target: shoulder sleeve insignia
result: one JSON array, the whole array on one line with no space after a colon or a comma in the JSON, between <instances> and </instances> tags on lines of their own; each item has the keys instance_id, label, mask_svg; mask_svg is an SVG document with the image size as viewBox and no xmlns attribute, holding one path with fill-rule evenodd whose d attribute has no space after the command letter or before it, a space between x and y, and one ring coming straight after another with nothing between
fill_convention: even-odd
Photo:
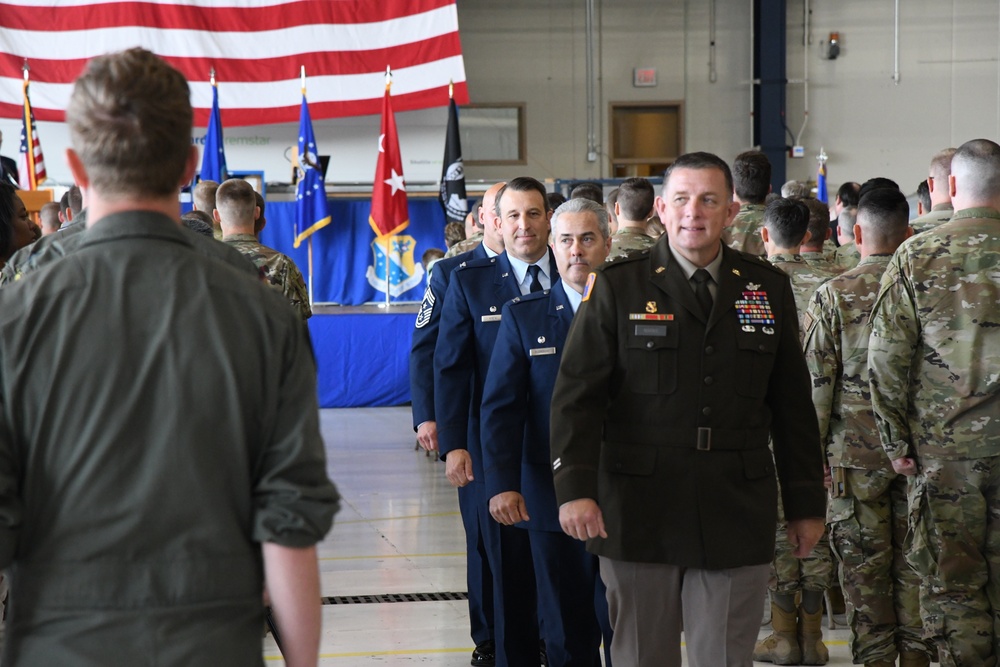
<instances>
[{"instance_id":1,"label":"shoulder sleeve insignia","mask_svg":"<svg viewBox=\"0 0 1000 667\"><path fill-rule=\"evenodd\" d=\"M591 295L592 291L596 278L596 272L591 272L588 277L583 294L582 299L583 303L584 302L588 301Z\"/></svg>"},{"instance_id":2,"label":"shoulder sleeve insignia","mask_svg":"<svg viewBox=\"0 0 1000 667\"><path fill-rule=\"evenodd\" d=\"M433 292L428 284L425 291L421 306L416 319L415 328L419 329L425 327L430 321L434 309L435 299Z\"/></svg>"}]
</instances>

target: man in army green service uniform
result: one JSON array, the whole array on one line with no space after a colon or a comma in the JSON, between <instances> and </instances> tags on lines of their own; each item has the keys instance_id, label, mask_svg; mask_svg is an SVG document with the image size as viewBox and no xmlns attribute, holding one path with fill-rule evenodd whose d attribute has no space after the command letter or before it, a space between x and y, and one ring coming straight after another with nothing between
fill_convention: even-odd
<instances>
[{"instance_id":1,"label":"man in army green service uniform","mask_svg":"<svg viewBox=\"0 0 1000 667\"><path fill-rule=\"evenodd\" d=\"M650 249L602 267L592 274L566 343L552 398L551 453L561 526L571 536L588 541L588 550L599 555L614 634L611 650L614 664L636 667L679 667L681 623L690 665L748 665L759 629L760 609L773 555L777 505L776 468L796 556L806 556L822 533L825 508L820 443L788 277L759 258L730 249L720 242L722 230L737 212L729 166L714 154L682 154L668 169L655 207L668 232Z\"/></svg>"},{"instance_id":2,"label":"man in army green service uniform","mask_svg":"<svg viewBox=\"0 0 1000 667\"><path fill-rule=\"evenodd\" d=\"M614 205L614 213L618 225L617 230L611 237L611 248L606 261L610 262L627 257L633 252L648 248L653 245L654 239L646 234L647 220L652 211L655 194L652 184L645 178L629 178L623 182L618 189Z\"/></svg>"},{"instance_id":3,"label":"man in army green service uniform","mask_svg":"<svg viewBox=\"0 0 1000 667\"><path fill-rule=\"evenodd\" d=\"M854 663L874 667L893 667L898 654L902 667L924 667L930 663L927 647L922 639L919 600L920 579L905 562L903 545L907 527L907 477L895 473L880 443L871 406L868 378L869 318L882 275L894 250L912 233L908 225L908 206L905 196L897 190L881 188L864 195L856 212L855 239L862 256L860 265L820 285L803 319L806 333L805 357L813 380L812 393L832 483L827 517L831 544L838 559L851 634L850 647Z\"/></svg>"},{"instance_id":4,"label":"man in army green service uniform","mask_svg":"<svg viewBox=\"0 0 1000 667\"><path fill-rule=\"evenodd\" d=\"M909 493L911 541L906 559L929 585L923 612L924 633L936 642L942 666L997 664L997 619L1000 614L1000 413L1000 378L995 369L1000 347L1000 145L984 138L963 143L952 159L949 187L956 212L950 221L910 238L896 251L885 272L872 316L869 355L872 401L881 442L896 472L916 476Z\"/></svg>"},{"instance_id":5,"label":"man in army green service uniform","mask_svg":"<svg viewBox=\"0 0 1000 667\"><path fill-rule=\"evenodd\" d=\"M239 251L260 269L262 280L281 292L290 305L294 308L303 321L311 317L312 313L305 281L299 269L289 257L260 243L254 233L254 221L258 219L260 212L252 186L246 180L235 178L226 181L220 185L216 193L216 208L213 212L214 219L220 223L223 234L223 242Z\"/></svg>"},{"instance_id":6,"label":"man in army green service uniform","mask_svg":"<svg viewBox=\"0 0 1000 667\"><path fill-rule=\"evenodd\" d=\"M748 151L737 155L732 166L735 198L740 205L739 211L730 225L723 230L722 241L729 247L761 257L765 256L766 252L760 233L762 228L766 197L771 191L771 165L766 155L759 151Z\"/></svg>"}]
</instances>

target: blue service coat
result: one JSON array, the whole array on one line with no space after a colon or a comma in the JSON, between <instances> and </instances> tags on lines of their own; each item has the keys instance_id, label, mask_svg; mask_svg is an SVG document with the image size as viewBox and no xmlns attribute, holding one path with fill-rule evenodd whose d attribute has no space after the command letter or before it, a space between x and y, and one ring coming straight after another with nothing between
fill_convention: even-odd
<instances>
[{"instance_id":1,"label":"blue service coat","mask_svg":"<svg viewBox=\"0 0 1000 667\"><path fill-rule=\"evenodd\" d=\"M434 397L440 455L443 459L454 449L467 449L472 459L473 473L477 480L484 479L480 438L480 410L485 379L502 316L503 304L522 295L506 252L496 257L465 262L453 271L442 311L434 357L435 380ZM549 252L550 265L548 275L555 281L557 274L554 256Z\"/></svg>"},{"instance_id":2,"label":"blue service coat","mask_svg":"<svg viewBox=\"0 0 1000 667\"><path fill-rule=\"evenodd\" d=\"M487 499L507 490L522 493L530 520L517 525L531 529L561 532L550 460L549 435L550 402L566 338L574 314L562 282L558 280L551 289L518 298L504 306L500 326L485 384L482 405L481 432Z\"/></svg>"},{"instance_id":3,"label":"blue service coat","mask_svg":"<svg viewBox=\"0 0 1000 667\"><path fill-rule=\"evenodd\" d=\"M443 302L446 295L452 271L464 262L488 257L485 247L481 244L472 250L452 257L440 260L434 265L415 324L409 361L409 377L411 393L413 426L415 431L422 422L435 421L434 392L434 352L438 334Z\"/></svg>"}]
</instances>

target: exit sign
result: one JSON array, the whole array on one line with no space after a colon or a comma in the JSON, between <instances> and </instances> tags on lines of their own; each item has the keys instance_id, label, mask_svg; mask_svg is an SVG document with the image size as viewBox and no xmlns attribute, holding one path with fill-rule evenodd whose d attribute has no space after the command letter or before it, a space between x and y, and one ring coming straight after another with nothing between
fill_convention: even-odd
<instances>
[{"instance_id":1,"label":"exit sign","mask_svg":"<svg viewBox=\"0 0 1000 667\"><path fill-rule=\"evenodd\" d=\"M633 83L634 87L655 87L657 84L657 73L656 68L634 68L634 79Z\"/></svg>"}]
</instances>

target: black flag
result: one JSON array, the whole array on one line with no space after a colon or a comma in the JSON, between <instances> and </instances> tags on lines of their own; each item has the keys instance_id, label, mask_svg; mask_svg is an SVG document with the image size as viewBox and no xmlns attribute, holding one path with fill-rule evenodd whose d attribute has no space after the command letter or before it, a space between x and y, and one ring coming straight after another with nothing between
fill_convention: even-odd
<instances>
[{"instance_id":1,"label":"black flag","mask_svg":"<svg viewBox=\"0 0 1000 667\"><path fill-rule=\"evenodd\" d=\"M447 221L463 223L468 211L463 162L461 152L456 101L450 99L446 139L440 187L440 199Z\"/></svg>"}]
</instances>

